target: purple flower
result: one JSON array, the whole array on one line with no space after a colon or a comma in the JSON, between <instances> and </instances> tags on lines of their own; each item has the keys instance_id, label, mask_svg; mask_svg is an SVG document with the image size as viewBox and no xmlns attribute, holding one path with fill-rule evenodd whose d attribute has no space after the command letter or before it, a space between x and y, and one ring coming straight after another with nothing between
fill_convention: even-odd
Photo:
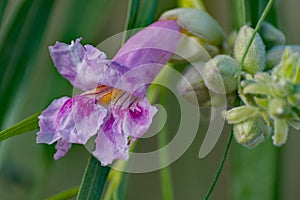
<instances>
[{"instance_id":1,"label":"purple flower","mask_svg":"<svg viewBox=\"0 0 300 200\"><path fill-rule=\"evenodd\" d=\"M99 159L103 165L107 165L111 163L116 159L128 159L128 152L130 144L145 133L151 124L153 117L157 111L155 107L151 105L145 97L145 91L160 70L172 56L178 45L180 40L180 30L176 22L171 20L156 22L139 32L128 40L125 45L121 48L112 60L107 59L105 53L90 45L80 45L80 38L70 44L70 45L58 42L53 46L49 47L51 57L58 71L76 87L84 92L71 98L63 97L53 101L49 106L39 117L39 122L40 130L37 134L37 143L44 143L51 144L56 142L56 147L57 151L54 156L55 160L66 155L72 143L81 144L85 144L90 140L95 140L95 148L92 154Z\"/></svg>"}]
</instances>

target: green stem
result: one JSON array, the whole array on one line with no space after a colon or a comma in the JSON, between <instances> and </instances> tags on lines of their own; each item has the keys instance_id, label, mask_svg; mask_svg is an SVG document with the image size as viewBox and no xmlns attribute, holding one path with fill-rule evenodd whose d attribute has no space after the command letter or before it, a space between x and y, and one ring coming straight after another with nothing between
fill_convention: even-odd
<instances>
[{"instance_id":1,"label":"green stem","mask_svg":"<svg viewBox=\"0 0 300 200\"><path fill-rule=\"evenodd\" d=\"M79 190L79 186L75 186L77 187L74 187L65 191L58 193L46 199L47 200L67 200L71 198L76 196L77 195Z\"/></svg>"},{"instance_id":2,"label":"green stem","mask_svg":"<svg viewBox=\"0 0 300 200\"><path fill-rule=\"evenodd\" d=\"M233 135L233 127L232 129L229 136L224 153L221 161L218 168L215 176L211 184L207 193L206 194L204 199L207 200L208 200L213 190L214 189L217 182L221 173L225 162L228 155L229 149L232 141Z\"/></svg>"},{"instance_id":3,"label":"green stem","mask_svg":"<svg viewBox=\"0 0 300 200\"><path fill-rule=\"evenodd\" d=\"M250 39L247 44L246 48L243 54L240 64L240 71L242 71L242 68L244 64L245 60L251 45L253 41L256 34L260 28L269 11L272 6L274 2L274 0L270 0L267 5L254 30L253 34L252 34ZM241 74L239 74L238 79L238 87L240 93L241 91L241 83L240 85L241 79Z\"/></svg>"},{"instance_id":4,"label":"green stem","mask_svg":"<svg viewBox=\"0 0 300 200\"><path fill-rule=\"evenodd\" d=\"M242 26L246 24L246 13L245 0L234 0L234 8L235 12L237 15L235 17L235 21L236 29L240 29Z\"/></svg>"},{"instance_id":5,"label":"green stem","mask_svg":"<svg viewBox=\"0 0 300 200\"><path fill-rule=\"evenodd\" d=\"M170 200L174 199L174 195L172 185L172 181L170 169L167 165L167 167L161 169L160 172L160 176L162 192L162 196L164 200ZM162 148L167 144L168 140L168 132L166 124L165 123L164 127L158 136L158 144L160 148ZM169 157L167 150L165 151L161 151L160 154L160 161L163 167L167 161L168 163ZM167 102L166 98L167 98L166 90L164 88L160 94L161 96L161 105L166 106L167 106Z\"/></svg>"}]
</instances>

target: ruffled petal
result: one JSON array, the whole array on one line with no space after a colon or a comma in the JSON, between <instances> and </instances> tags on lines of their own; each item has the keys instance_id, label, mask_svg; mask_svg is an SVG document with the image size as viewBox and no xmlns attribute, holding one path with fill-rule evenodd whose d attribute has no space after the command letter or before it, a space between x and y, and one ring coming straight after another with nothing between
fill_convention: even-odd
<instances>
[{"instance_id":1,"label":"ruffled petal","mask_svg":"<svg viewBox=\"0 0 300 200\"><path fill-rule=\"evenodd\" d=\"M95 140L96 146L95 150L94 150L93 154L96 158L100 160L102 165L105 166L112 163L114 160L119 159L127 160L129 156L128 153L129 147L127 143L128 142L127 137L117 125L113 116L111 115L102 128L99 132Z\"/></svg>"},{"instance_id":2,"label":"ruffled petal","mask_svg":"<svg viewBox=\"0 0 300 200\"><path fill-rule=\"evenodd\" d=\"M102 124L105 117L106 117L107 111L105 108L98 104L96 100L87 96L76 96L66 101L60 110L56 119L59 127L60 133L67 142L81 144L85 144L89 138L96 134Z\"/></svg>"},{"instance_id":3,"label":"ruffled petal","mask_svg":"<svg viewBox=\"0 0 300 200\"><path fill-rule=\"evenodd\" d=\"M115 83L115 87L140 97L145 96L146 89L162 68L169 60L173 55L179 45L181 38L180 29L175 20L168 20L164 21L159 21L152 24L131 37L122 47L118 52L113 59L113 62L120 63L118 64L129 69L126 76L118 79L118 83ZM140 69L137 70L138 66Z\"/></svg>"},{"instance_id":4,"label":"ruffled petal","mask_svg":"<svg viewBox=\"0 0 300 200\"><path fill-rule=\"evenodd\" d=\"M163 21L158 21L152 24L144 29L140 31L129 39L122 47L117 53L113 59L113 61L117 62L131 69L144 64L154 63L155 64L166 64L173 54L177 48L179 44L181 39L180 28L175 20L167 20Z\"/></svg>"},{"instance_id":5,"label":"ruffled petal","mask_svg":"<svg viewBox=\"0 0 300 200\"><path fill-rule=\"evenodd\" d=\"M63 43L58 42L53 46L49 47L50 54L55 66L60 73L76 87L84 91L90 90L98 86L99 78L107 68L110 61L106 59L106 55L102 52L96 48L91 45L87 45L83 46L80 43L81 37L74 42L72 41L70 45Z\"/></svg>"},{"instance_id":6,"label":"ruffled petal","mask_svg":"<svg viewBox=\"0 0 300 200\"><path fill-rule=\"evenodd\" d=\"M59 131L60 129L59 123L58 125L56 120L59 112L61 108L70 98L66 97L62 97L62 98L54 100L48 107L47 109L43 111L41 115L37 118L39 118L39 124L40 130L37 134L37 143L44 143L51 144L55 142L61 138L61 135Z\"/></svg>"},{"instance_id":7,"label":"ruffled petal","mask_svg":"<svg viewBox=\"0 0 300 200\"><path fill-rule=\"evenodd\" d=\"M150 126L151 125L153 116L156 114L157 110L156 106L152 106L146 98L142 98L144 99L138 99L131 103L127 108L123 109L119 106L115 105L113 110L111 111L115 114L114 115L117 120L116 121L117 125L122 129L125 135L132 136L134 140L140 137L146 133Z\"/></svg>"},{"instance_id":8,"label":"ruffled petal","mask_svg":"<svg viewBox=\"0 0 300 200\"><path fill-rule=\"evenodd\" d=\"M72 144L63 139L59 139L61 140L58 140L56 145L55 147L57 150L55 154L54 155L54 159L57 160L62 157L64 157L70 148L71 148Z\"/></svg>"}]
</instances>

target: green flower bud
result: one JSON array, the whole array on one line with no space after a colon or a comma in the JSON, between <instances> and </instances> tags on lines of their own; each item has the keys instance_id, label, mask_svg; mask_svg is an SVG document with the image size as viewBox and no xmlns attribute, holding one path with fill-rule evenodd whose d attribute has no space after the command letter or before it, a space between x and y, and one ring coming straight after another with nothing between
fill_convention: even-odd
<instances>
[{"instance_id":1,"label":"green flower bud","mask_svg":"<svg viewBox=\"0 0 300 200\"><path fill-rule=\"evenodd\" d=\"M252 148L263 142L265 137L269 135L271 131L271 127L268 126L261 115L258 112L254 117L246 121L236 124L234 124L234 136L237 142L248 148Z\"/></svg>"},{"instance_id":2,"label":"green flower bud","mask_svg":"<svg viewBox=\"0 0 300 200\"><path fill-rule=\"evenodd\" d=\"M287 45L283 46L283 45L281 46L276 46L269 50L266 54L266 69L268 70L273 68L280 63L281 59L286 48L289 48L293 53L296 52L300 53L300 45Z\"/></svg>"},{"instance_id":3,"label":"green flower bud","mask_svg":"<svg viewBox=\"0 0 300 200\"><path fill-rule=\"evenodd\" d=\"M265 67L265 47L261 38L258 33L256 34L252 43L250 47L247 55L242 69L246 72L253 75L258 72L264 71ZM234 55L238 62L241 62L242 57L245 51L245 49L254 31L251 27L244 25L240 30L236 39L234 49Z\"/></svg>"},{"instance_id":4,"label":"green flower bud","mask_svg":"<svg viewBox=\"0 0 300 200\"><path fill-rule=\"evenodd\" d=\"M235 92L226 94L218 94L208 89L204 80L198 71L203 70L205 63L202 63L202 65L191 66L187 67L187 68L184 73L184 77L180 80L177 86L177 88L181 96L182 96L188 101L192 103L201 107L206 106L211 106L215 107L222 106L227 103L229 105L233 105L236 101L237 96Z\"/></svg>"},{"instance_id":5,"label":"green flower bud","mask_svg":"<svg viewBox=\"0 0 300 200\"><path fill-rule=\"evenodd\" d=\"M279 97L286 97L290 95L294 92L294 86L290 83L283 79L280 79L273 81L272 85L272 89L274 96Z\"/></svg>"},{"instance_id":6,"label":"green flower bud","mask_svg":"<svg viewBox=\"0 0 300 200\"><path fill-rule=\"evenodd\" d=\"M227 40L229 51L228 49L228 54L232 55L233 53L233 52L235 41L237 37L238 32L235 30L231 32L227 38Z\"/></svg>"},{"instance_id":7,"label":"green flower bud","mask_svg":"<svg viewBox=\"0 0 300 200\"><path fill-rule=\"evenodd\" d=\"M207 104L207 106L217 107L224 106L226 104L228 105L226 106L231 106L235 105L236 99L237 101L237 96L236 92L226 94L222 94L216 93L210 90L209 89L210 95L210 100Z\"/></svg>"},{"instance_id":8,"label":"green flower bud","mask_svg":"<svg viewBox=\"0 0 300 200\"><path fill-rule=\"evenodd\" d=\"M285 99L281 98L275 98L271 99L268 105L269 114L274 118L282 118L286 117L291 114L292 109L291 107Z\"/></svg>"},{"instance_id":9,"label":"green flower bud","mask_svg":"<svg viewBox=\"0 0 300 200\"><path fill-rule=\"evenodd\" d=\"M248 106L244 105L244 106L235 107L223 113L224 118L226 119L229 124L235 124L243 122L249 119L250 118L254 118L252 117L256 116L259 111L259 109L255 107L251 106Z\"/></svg>"},{"instance_id":10,"label":"green flower bud","mask_svg":"<svg viewBox=\"0 0 300 200\"><path fill-rule=\"evenodd\" d=\"M205 105L209 102L210 98L210 94L208 89L205 84L204 80L196 69L199 69L199 68L204 67L204 62L203 65L195 66L196 70L193 66L188 66L184 73L184 78L180 80L177 87L180 94L187 100L192 103L200 106L204 106Z\"/></svg>"},{"instance_id":11,"label":"green flower bud","mask_svg":"<svg viewBox=\"0 0 300 200\"><path fill-rule=\"evenodd\" d=\"M236 76L239 71L239 65L236 60L226 55L219 55L207 62L205 66L205 81L208 88L213 91L213 92L222 94L223 93L231 93L237 89L237 80Z\"/></svg>"},{"instance_id":12,"label":"green flower bud","mask_svg":"<svg viewBox=\"0 0 300 200\"><path fill-rule=\"evenodd\" d=\"M213 44L217 46L222 45L224 38L224 32L217 22L209 15L205 12L201 10L193 8L178 8L176 9L171 10L164 12L160 18L161 19L177 19L178 25L188 33L192 35L196 36L202 40L210 44Z\"/></svg>"},{"instance_id":13,"label":"green flower bud","mask_svg":"<svg viewBox=\"0 0 300 200\"><path fill-rule=\"evenodd\" d=\"M274 135L272 136L273 142L274 145L279 146L283 145L286 142L288 134L289 126L286 120L284 119L275 119L274 122Z\"/></svg>"},{"instance_id":14,"label":"green flower bud","mask_svg":"<svg viewBox=\"0 0 300 200\"><path fill-rule=\"evenodd\" d=\"M300 57L298 52L291 52L293 51L289 48L285 48L287 49L285 50L280 63L274 69L272 74L274 78L282 79L288 82L296 85L300 84Z\"/></svg>"},{"instance_id":15,"label":"green flower bud","mask_svg":"<svg viewBox=\"0 0 300 200\"><path fill-rule=\"evenodd\" d=\"M289 104L293 106L299 106L300 104L300 93L299 92L288 96L287 99Z\"/></svg>"},{"instance_id":16,"label":"green flower bud","mask_svg":"<svg viewBox=\"0 0 300 200\"><path fill-rule=\"evenodd\" d=\"M268 48L269 48L276 45L283 45L285 42L285 37L283 33L278 29L271 24L267 22L263 22L262 26L261 27L259 32L263 40L267 47Z\"/></svg>"},{"instance_id":17,"label":"green flower bud","mask_svg":"<svg viewBox=\"0 0 300 200\"><path fill-rule=\"evenodd\" d=\"M182 28L182 33L186 34L187 36L191 37L196 40L199 44L203 46L206 51L212 56L213 56L219 53L224 41L225 35L223 30L217 22L208 14L204 11L194 8L176 8L178 9L169 10L162 14L159 20L177 20L178 25Z\"/></svg>"}]
</instances>

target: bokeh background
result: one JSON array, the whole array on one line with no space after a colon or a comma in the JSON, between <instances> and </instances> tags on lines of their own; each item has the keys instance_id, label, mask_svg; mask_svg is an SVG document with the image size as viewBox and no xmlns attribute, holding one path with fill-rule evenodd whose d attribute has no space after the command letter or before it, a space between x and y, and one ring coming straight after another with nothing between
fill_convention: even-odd
<instances>
[{"instance_id":1,"label":"bokeh background","mask_svg":"<svg viewBox=\"0 0 300 200\"><path fill-rule=\"evenodd\" d=\"M51 61L48 51L48 46L53 45L56 41L69 42L79 37L83 37L83 43L89 43L95 45L112 36L123 31L126 23L128 0L47 0L43 1L17 0L0 1L0 24L0 124L1 130L24 118L42 110L54 99L63 96L71 96L72 88L70 84L58 74ZM41 199L58 192L80 184L89 155L85 148L75 144L66 157L57 161L53 161L54 146L35 144L35 131L10 139L0 144L0 199L6 200ZM272 146L269 140L252 152L239 146L234 141L223 171L211 199L237 199L241 196L245 199L279 199L292 200L300 198L300 172L299 149L300 135L293 130L289 136L287 144L279 149ZM194 200L203 198L213 178L223 152L229 132L229 127L225 127L221 138L211 153L206 158L199 160L198 154L207 126L207 121L202 120L197 137L186 153L178 160L171 165L174 190L176 199ZM133 200L157 200L161 199L159 171L141 174L124 174L128 184L126 190L126 199ZM296 0L277 1L277 7L279 26L286 35L288 44L300 44L300 18L299 13L300 1ZM233 28L234 15L231 0L207 0L206 5L209 12L217 20L228 34ZM176 7L176 0L159 0L158 7L155 16L156 20L163 11ZM140 141L137 150L153 149L156 145L156 137ZM170 125L170 130L176 129L175 122ZM177 104L170 97L170 105ZM171 108L169 112L178 113ZM262 193L267 189L267 194ZM169 137L172 138L172 130Z\"/></svg>"}]
</instances>

